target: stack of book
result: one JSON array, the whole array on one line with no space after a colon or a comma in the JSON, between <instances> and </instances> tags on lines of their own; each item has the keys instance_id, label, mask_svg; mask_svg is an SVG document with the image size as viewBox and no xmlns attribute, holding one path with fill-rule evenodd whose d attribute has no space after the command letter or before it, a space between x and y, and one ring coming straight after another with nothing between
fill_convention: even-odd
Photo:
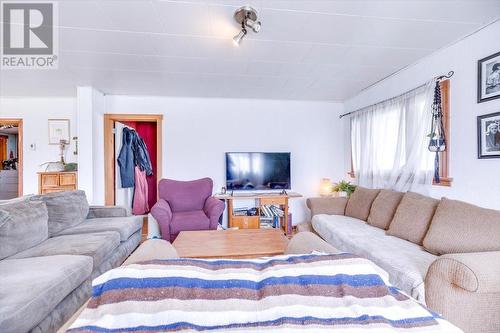
<instances>
[{"instance_id":1,"label":"stack of book","mask_svg":"<svg viewBox=\"0 0 500 333\"><path fill-rule=\"evenodd\" d=\"M282 217L284 216L284 212L279 206L275 205L262 205L261 208L261 216L272 218L276 216L278 217Z\"/></svg>"},{"instance_id":2,"label":"stack of book","mask_svg":"<svg viewBox=\"0 0 500 333\"><path fill-rule=\"evenodd\" d=\"M279 228L280 226L280 217L284 217L284 212L279 206L275 205L262 205L260 210L261 214L260 225L261 228Z\"/></svg>"},{"instance_id":3,"label":"stack of book","mask_svg":"<svg viewBox=\"0 0 500 333\"><path fill-rule=\"evenodd\" d=\"M238 216L246 216L249 208L247 207L237 207L239 208L234 208L233 213L233 215Z\"/></svg>"}]
</instances>

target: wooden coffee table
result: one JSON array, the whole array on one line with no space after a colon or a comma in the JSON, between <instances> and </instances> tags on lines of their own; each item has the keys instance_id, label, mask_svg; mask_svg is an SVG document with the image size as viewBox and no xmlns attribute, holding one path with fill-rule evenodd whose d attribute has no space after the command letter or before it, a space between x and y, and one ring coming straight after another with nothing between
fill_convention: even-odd
<instances>
[{"instance_id":1,"label":"wooden coffee table","mask_svg":"<svg viewBox=\"0 0 500 333\"><path fill-rule=\"evenodd\" d=\"M173 245L181 258L254 258L266 256L271 256L283 254L288 240L280 229L241 229L239 230L221 230L199 231L182 231L174 241Z\"/></svg>"}]
</instances>

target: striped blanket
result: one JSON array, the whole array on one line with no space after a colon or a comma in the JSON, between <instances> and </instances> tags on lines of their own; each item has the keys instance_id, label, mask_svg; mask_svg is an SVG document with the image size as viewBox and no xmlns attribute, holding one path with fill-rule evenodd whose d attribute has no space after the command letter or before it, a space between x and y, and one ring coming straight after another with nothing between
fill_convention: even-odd
<instances>
[{"instance_id":1,"label":"striped blanket","mask_svg":"<svg viewBox=\"0 0 500 333\"><path fill-rule=\"evenodd\" d=\"M387 274L372 262L349 254L307 254L243 260L206 260L188 259L154 260L114 269L93 280L93 295L87 307L67 332L175 332L179 331L270 332L362 332L461 332L457 328L389 284Z\"/></svg>"}]
</instances>

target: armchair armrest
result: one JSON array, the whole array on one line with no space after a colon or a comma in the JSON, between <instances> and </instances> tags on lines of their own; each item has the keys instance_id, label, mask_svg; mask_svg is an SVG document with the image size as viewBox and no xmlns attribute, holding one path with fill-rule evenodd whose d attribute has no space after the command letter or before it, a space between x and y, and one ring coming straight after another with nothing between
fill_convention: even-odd
<instances>
[{"instance_id":1,"label":"armchair armrest","mask_svg":"<svg viewBox=\"0 0 500 333\"><path fill-rule=\"evenodd\" d=\"M163 239L170 241L170 223L172 219L172 211L170 206L167 201L163 199L159 199L157 203L153 206L151 210L151 214L155 219L158 223L160 228L161 234Z\"/></svg>"},{"instance_id":2,"label":"armchair armrest","mask_svg":"<svg viewBox=\"0 0 500 333\"><path fill-rule=\"evenodd\" d=\"M205 202L203 209L203 210L210 220L210 229L215 230L217 227L219 220L219 219L223 212L225 208L225 203L220 200L213 197L209 197Z\"/></svg>"},{"instance_id":3,"label":"armchair armrest","mask_svg":"<svg viewBox=\"0 0 500 333\"><path fill-rule=\"evenodd\" d=\"M320 214L337 215L344 215L346 205L347 205L348 198L342 197L330 197L328 198L308 198L306 202L307 206L311 211L311 216Z\"/></svg>"},{"instance_id":4,"label":"armchair armrest","mask_svg":"<svg viewBox=\"0 0 500 333\"><path fill-rule=\"evenodd\" d=\"M90 206L89 208L89 212L87 218L88 219L98 218L119 217L124 217L128 216L128 213L126 208L122 206Z\"/></svg>"},{"instance_id":5,"label":"armchair armrest","mask_svg":"<svg viewBox=\"0 0 500 333\"><path fill-rule=\"evenodd\" d=\"M500 251L492 251L490 252L485 252L450 254L440 256L430 267L426 276L426 284L429 279L440 278L453 285L461 288L469 292L476 293L500 293Z\"/></svg>"}]
</instances>

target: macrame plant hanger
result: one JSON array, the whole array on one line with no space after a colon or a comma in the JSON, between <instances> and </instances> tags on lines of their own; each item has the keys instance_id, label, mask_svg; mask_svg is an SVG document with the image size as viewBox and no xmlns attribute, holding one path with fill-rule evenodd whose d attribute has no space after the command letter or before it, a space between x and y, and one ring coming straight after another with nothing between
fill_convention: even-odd
<instances>
[{"instance_id":1,"label":"macrame plant hanger","mask_svg":"<svg viewBox=\"0 0 500 333\"><path fill-rule=\"evenodd\" d=\"M429 140L428 150L435 153L434 180L435 183L440 183L440 172L439 153L445 151L447 148L445 132L443 122L443 118L441 94L440 82L444 79L448 79L455 73L451 71L446 75L437 77L434 90L434 95L433 102L431 107L432 117L431 129L429 135L428 134Z\"/></svg>"}]
</instances>

